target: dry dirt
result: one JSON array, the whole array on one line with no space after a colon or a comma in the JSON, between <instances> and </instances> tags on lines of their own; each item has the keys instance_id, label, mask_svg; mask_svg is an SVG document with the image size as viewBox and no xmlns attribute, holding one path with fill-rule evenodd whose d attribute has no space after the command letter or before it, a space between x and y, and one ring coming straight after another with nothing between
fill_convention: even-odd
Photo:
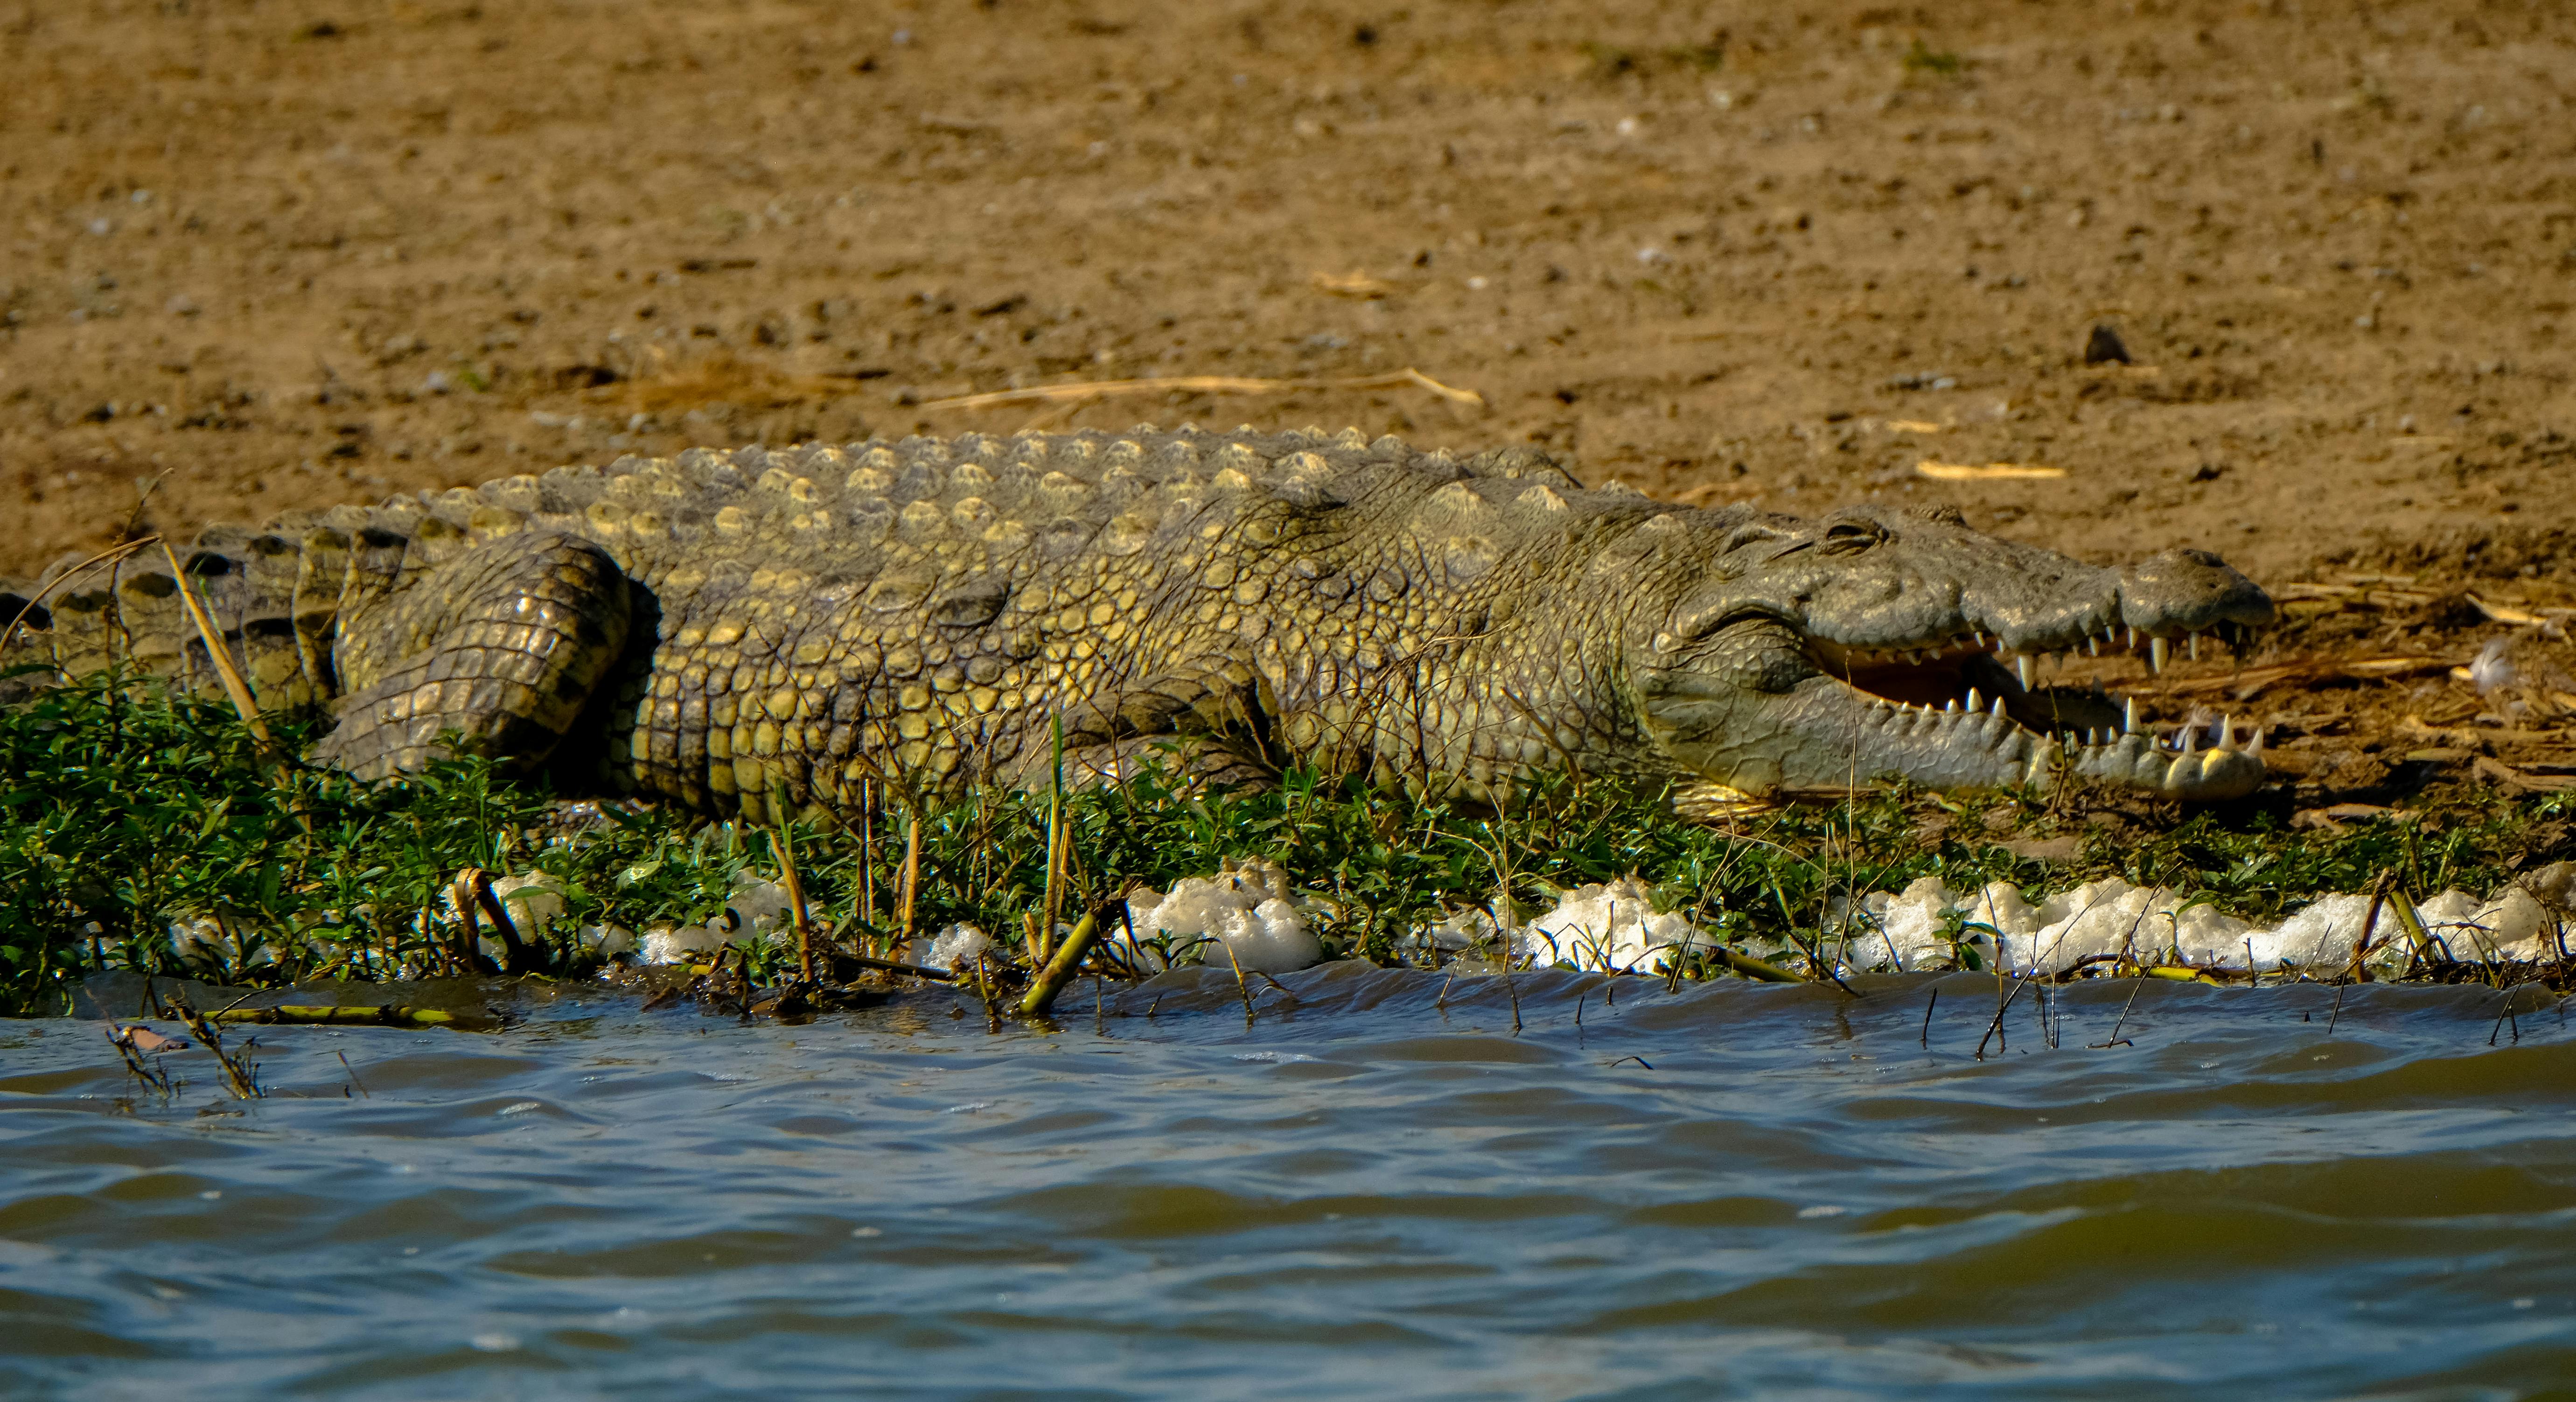
<instances>
[{"instance_id":1,"label":"dry dirt","mask_svg":"<svg viewBox=\"0 0 2576 1402\"><path fill-rule=\"evenodd\" d=\"M0 21L0 486L19 523L0 539L0 574L148 530L690 445L1134 422L1358 426L1468 448L1525 440L1662 497L1806 511L1864 497L1956 500L1984 528L2103 560L2184 544L2223 552L2302 610L2255 662L2406 657L2357 682L2292 671L2245 697L2212 659L2159 699L2169 719L2207 701L2274 716L2313 797L2373 796L2433 773L2540 784L2568 765L2552 683L2479 693L2448 675L2492 636L2548 641L2489 614L2570 603L2576 514L2576 10L2537 3L1764 5L1040 3L19 3ZM1048 406L941 408L937 399L1012 387L1183 374L1335 381L1411 368L1484 397L1481 411L1414 388L1146 396ZM2062 467L2060 478L1933 482L1923 460ZM2084 361L2094 326L2113 327L2132 363Z\"/></svg>"}]
</instances>

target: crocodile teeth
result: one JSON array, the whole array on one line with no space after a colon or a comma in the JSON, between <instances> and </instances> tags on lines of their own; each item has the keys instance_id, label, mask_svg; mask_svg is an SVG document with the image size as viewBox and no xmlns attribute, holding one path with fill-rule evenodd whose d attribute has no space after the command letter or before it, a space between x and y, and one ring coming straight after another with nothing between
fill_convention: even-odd
<instances>
[{"instance_id":1,"label":"crocodile teeth","mask_svg":"<svg viewBox=\"0 0 2576 1402\"><path fill-rule=\"evenodd\" d=\"M2265 741L2265 733L2263 727L2257 726L2254 730L2245 750L2248 755L2258 757L2262 754Z\"/></svg>"},{"instance_id":2,"label":"crocodile teeth","mask_svg":"<svg viewBox=\"0 0 2576 1402\"><path fill-rule=\"evenodd\" d=\"M2222 715L2217 733L2216 748L2223 751L2235 749L2235 739L2233 730L2232 715Z\"/></svg>"},{"instance_id":3,"label":"crocodile teeth","mask_svg":"<svg viewBox=\"0 0 2576 1402\"><path fill-rule=\"evenodd\" d=\"M2161 673L2168 664L2170 648L2168 640L2162 637L2155 637L2150 640L2150 656L2149 663L2151 672Z\"/></svg>"},{"instance_id":4,"label":"crocodile teeth","mask_svg":"<svg viewBox=\"0 0 2576 1402\"><path fill-rule=\"evenodd\" d=\"M2006 717L2006 710L2004 698L1998 694L1993 703L1990 714L1998 718Z\"/></svg>"},{"instance_id":5,"label":"crocodile teeth","mask_svg":"<svg viewBox=\"0 0 2576 1402\"><path fill-rule=\"evenodd\" d=\"M1966 697L1966 708L1970 711L1977 711L1982 709L1982 699L1980 691L1974 687L1970 687Z\"/></svg>"},{"instance_id":6,"label":"crocodile teeth","mask_svg":"<svg viewBox=\"0 0 2576 1402\"><path fill-rule=\"evenodd\" d=\"M2122 734L2132 734L2138 732L2140 721L2140 710L2137 700L2133 697L2126 700L2122 728Z\"/></svg>"},{"instance_id":7,"label":"crocodile teeth","mask_svg":"<svg viewBox=\"0 0 2576 1402\"><path fill-rule=\"evenodd\" d=\"M1945 713L1956 713L1960 711L1960 705L1957 699L1953 698L1948 702L1944 708Z\"/></svg>"},{"instance_id":8,"label":"crocodile teeth","mask_svg":"<svg viewBox=\"0 0 2576 1402\"><path fill-rule=\"evenodd\" d=\"M2022 689L2026 692L2032 688L2033 676L2031 660L2028 655L2020 655L2015 658L2017 678Z\"/></svg>"},{"instance_id":9,"label":"crocodile teeth","mask_svg":"<svg viewBox=\"0 0 2576 1402\"><path fill-rule=\"evenodd\" d=\"M2187 654L2190 660L2197 662L2200 656L2200 635L2197 631L2187 634Z\"/></svg>"},{"instance_id":10,"label":"crocodile teeth","mask_svg":"<svg viewBox=\"0 0 2576 1402\"><path fill-rule=\"evenodd\" d=\"M2088 636L2086 643L2087 648L2090 655L2097 658L2100 656L2100 638Z\"/></svg>"},{"instance_id":11,"label":"crocodile teeth","mask_svg":"<svg viewBox=\"0 0 2576 1402\"><path fill-rule=\"evenodd\" d=\"M2181 731L2179 749L2182 754L2188 755L2198 752L2198 731L2196 726L2187 726Z\"/></svg>"}]
</instances>

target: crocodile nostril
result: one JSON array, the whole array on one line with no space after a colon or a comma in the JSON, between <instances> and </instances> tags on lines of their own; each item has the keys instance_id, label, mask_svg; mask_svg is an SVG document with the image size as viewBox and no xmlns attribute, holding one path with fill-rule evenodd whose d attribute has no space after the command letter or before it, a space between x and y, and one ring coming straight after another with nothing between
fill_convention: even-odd
<instances>
[{"instance_id":1,"label":"crocodile nostril","mask_svg":"<svg viewBox=\"0 0 2576 1402\"><path fill-rule=\"evenodd\" d=\"M1874 522L1856 521L1836 522L1825 531L1822 547L1829 553L1840 554L1853 553L1870 548L1885 539L1885 531Z\"/></svg>"}]
</instances>

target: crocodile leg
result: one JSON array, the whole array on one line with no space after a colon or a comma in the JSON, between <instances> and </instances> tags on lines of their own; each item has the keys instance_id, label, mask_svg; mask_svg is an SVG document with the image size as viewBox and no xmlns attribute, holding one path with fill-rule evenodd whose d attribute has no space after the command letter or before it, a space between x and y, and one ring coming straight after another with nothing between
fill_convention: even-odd
<instances>
[{"instance_id":1,"label":"crocodile leg","mask_svg":"<svg viewBox=\"0 0 2576 1402\"><path fill-rule=\"evenodd\" d=\"M1154 769L1160 769L1170 781L1187 790L1257 787L1276 784L1278 774L1268 766L1247 758L1225 744L1198 737L1161 734L1067 748L1064 758L1064 777L1067 788L1123 785ZM1048 782L1049 759L1042 751L1033 766L1023 768L1018 788L1041 792Z\"/></svg>"},{"instance_id":2,"label":"crocodile leg","mask_svg":"<svg viewBox=\"0 0 2576 1402\"><path fill-rule=\"evenodd\" d=\"M455 749L528 766L544 760L578 717L588 696L621 656L629 623L630 582L598 546L563 533L515 533L480 543L416 575L343 619L335 661L346 692L338 727L318 746L316 759L365 778L416 769L452 751L441 737L455 731Z\"/></svg>"}]
</instances>

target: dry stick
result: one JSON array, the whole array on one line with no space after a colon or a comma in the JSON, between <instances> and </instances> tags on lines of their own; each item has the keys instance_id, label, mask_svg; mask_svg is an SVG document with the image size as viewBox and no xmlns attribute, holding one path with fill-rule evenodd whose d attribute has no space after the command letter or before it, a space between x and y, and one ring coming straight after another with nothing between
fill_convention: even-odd
<instances>
[{"instance_id":1,"label":"dry stick","mask_svg":"<svg viewBox=\"0 0 2576 1402\"><path fill-rule=\"evenodd\" d=\"M2331 1037L2339 1018L2340 1007L2347 984L2340 983L2336 984L2336 993L2330 1014L2326 1035Z\"/></svg>"},{"instance_id":2,"label":"dry stick","mask_svg":"<svg viewBox=\"0 0 2576 1402\"><path fill-rule=\"evenodd\" d=\"M1021 1011L1024 1016L1044 1016L1050 1011L1063 986L1071 980L1080 967L1097 933L1098 924L1096 913L1087 912L1068 934L1022 1000Z\"/></svg>"},{"instance_id":3,"label":"dry stick","mask_svg":"<svg viewBox=\"0 0 2576 1402\"><path fill-rule=\"evenodd\" d=\"M161 548L170 565L184 606L208 651L210 660L233 707L266 752L274 753L275 746L248 685L236 666L220 630L187 581L186 574L165 540Z\"/></svg>"},{"instance_id":4,"label":"dry stick","mask_svg":"<svg viewBox=\"0 0 2576 1402\"><path fill-rule=\"evenodd\" d=\"M2129 1011L2133 1007L2139 992L2147 983L2143 977L2134 981L2131 995L2125 1003L2108 1040L2100 1044L2088 1044L2088 1049L2105 1049L2120 1045L2135 1045L2119 1035Z\"/></svg>"},{"instance_id":5,"label":"dry stick","mask_svg":"<svg viewBox=\"0 0 2576 1402\"><path fill-rule=\"evenodd\" d=\"M1716 951L1728 968L1740 975L1760 981L1779 983L1800 983L1809 981L1789 971L1719 945Z\"/></svg>"},{"instance_id":6,"label":"dry stick","mask_svg":"<svg viewBox=\"0 0 2576 1402\"><path fill-rule=\"evenodd\" d=\"M2495 1023L2491 1030L2488 1046L2493 1047L2497 1045L2497 1036L2501 1032L2510 1013L2519 985L2505 988L2502 1005ZM2518 1019L2514 1026L2514 1042L2519 1044Z\"/></svg>"},{"instance_id":7,"label":"dry stick","mask_svg":"<svg viewBox=\"0 0 2576 1402\"><path fill-rule=\"evenodd\" d=\"M1928 1051L1928 1033L1934 1011L1937 1007L1939 991L1936 985L1931 991L1919 1041L1923 1047Z\"/></svg>"},{"instance_id":8,"label":"dry stick","mask_svg":"<svg viewBox=\"0 0 2576 1402\"><path fill-rule=\"evenodd\" d=\"M2410 894L2404 887L2396 889L2398 899L2393 909L2400 926L2407 933L2417 958L2425 957L2432 940L2420 921Z\"/></svg>"},{"instance_id":9,"label":"dry stick","mask_svg":"<svg viewBox=\"0 0 2576 1402\"><path fill-rule=\"evenodd\" d=\"M1213 376L1193 376L1062 384L957 396L923 402L916 407L925 410L1019 406L1173 392L1212 394L1268 394L1315 390L1354 390L1419 387L1450 401L1483 407L1487 401L1477 393L1448 386L1411 368L1374 376L1298 380Z\"/></svg>"},{"instance_id":10,"label":"dry stick","mask_svg":"<svg viewBox=\"0 0 2576 1402\"><path fill-rule=\"evenodd\" d=\"M2002 998L1985 1034L1981 1038L1976 1050L1976 1057L1981 1060L1987 1042L2004 1033L2004 1017L2024 986L2036 979L2035 974L2032 979L2019 979L2013 980L2010 992ZM2008 1033L1998 1048L1999 1052L2008 1050Z\"/></svg>"},{"instance_id":11,"label":"dry stick","mask_svg":"<svg viewBox=\"0 0 2576 1402\"><path fill-rule=\"evenodd\" d=\"M1221 939L1219 943L1226 949L1238 985L1238 989L1246 1014L1248 1029L1253 1023L1255 1018L1254 1003L1249 991L1244 971L1231 944Z\"/></svg>"},{"instance_id":12,"label":"dry stick","mask_svg":"<svg viewBox=\"0 0 2576 1402\"><path fill-rule=\"evenodd\" d=\"M874 876L877 785L874 780L862 780L860 800L861 819L860 908L859 919L864 926L873 929L877 922Z\"/></svg>"},{"instance_id":13,"label":"dry stick","mask_svg":"<svg viewBox=\"0 0 2576 1402\"><path fill-rule=\"evenodd\" d=\"M336 1052L337 1057L342 1061L344 1068L349 1074L351 1082L359 1092L362 1098L372 1098L346 1057L345 1052Z\"/></svg>"},{"instance_id":14,"label":"dry stick","mask_svg":"<svg viewBox=\"0 0 2576 1402\"><path fill-rule=\"evenodd\" d=\"M943 982L957 982L960 978L955 972L897 960L845 953L839 957L864 967L907 974Z\"/></svg>"},{"instance_id":15,"label":"dry stick","mask_svg":"<svg viewBox=\"0 0 2576 1402\"><path fill-rule=\"evenodd\" d=\"M2370 900L2352 958L2344 974L2344 979L2367 978L2364 961L2373 946L2378 918L2395 875L2394 868L2383 870L2374 884Z\"/></svg>"},{"instance_id":16,"label":"dry stick","mask_svg":"<svg viewBox=\"0 0 2576 1402\"><path fill-rule=\"evenodd\" d=\"M1837 970L1823 963L1819 949L1811 947L1799 938L1794 921L1786 905L1784 892L1776 882L1774 888L1775 901L1784 918L1786 936L1810 962L1811 969L1821 969L1826 978L1848 995L1855 997L1860 996L1844 982ZM1797 981L1814 982L1812 976Z\"/></svg>"},{"instance_id":17,"label":"dry stick","mask_svg":"<svg viewBox=\"0 0 2576 1402\"><path fill-rule=\"evenodd\" d=\"M150 1089L156 1090L166 1096L173 1092L174 1086L165 1068L145 1061L131 1029L122 1027L111 1019L105 1029L108 1040L118 1051L129 1072Z\"/></svg>"},{"instance_id":18,"label":"dry stick","mask_svg":"<svg viewBox=\"0 0 2576 1402\"><path fill-rule=\"evenodd\" d=\"M481 868L468 867L460 870L454 882L452 898L464 923L469 940L469 950L479 937L474 912L478 906L501 937L505 951L503 973L516 974L532 971L539 961L526 943L494 890L489 873Z\"/></svg>"},{"instance_id":19,"label":"dry stick","mask_svg":"<svg viewBox=\"0 0 2576 1402\"><path fill-rule=\"evenodd\" d=\"M207 1018L196 1011L182 992L174 989L169 1001L178 1018L216 1058L229 1087L239 1100L264 1098L264 1092L256 1083L255 1068L244 1068L237 1054L227 1049ZM219 1011L218 1017L233 1009Z\"/></svg>"},{"instance_id":20,"label":"dry stick","mask_svg":"<svg viewBox=\"0 0 2576 1402\"><path fill-rule=\"evenodd\" d=\"M906 847L904 863L899 882L899 936L903 948L909 951L914 935L915 908L919 873L921 840L920 814L916 805L906 805Z\"/></svg>"},{"instance_id":21,"label":"dry stick","mask_svg":"<svg viewBox=\"0 0 2576 1402\"><path fill-rule=\"evenodd\" d=\"M976 956L976 988L986 1010L988 1019L988 1032L999 1032L1001 1025L1001 1020L997 1003L993 994L988 971L987 955L980 950Z\"/></svg>"},{"instance_id":22,"label":"dry stick","mask_svg":"<svg viewBox=\"0 0 2576 1402\"><path fill-rule=\"evenodd\" d=\"M790 836L783 816L773 822L773 836L776 843L783 881L790 899L793 923L798 945L800 982L810 985L814 982L814 974L811 929L806 899L795 863Z\"/></svg>"},{"instance_id":23,"label":"dry stick","mask_svg":"<svg viewBox=\"0 0 2576 1402\"><path fill-rule=\"evenodd\" d=\"M1043 965L1047 961L1060 908L1063 830L1063 771L1064 737L1061 715L1060 711L1051 717L1052 761L1048 809L1046 861L1041 922L1031 933L1030 956L1033 965Z\"/></svg>"}]
</instances>

